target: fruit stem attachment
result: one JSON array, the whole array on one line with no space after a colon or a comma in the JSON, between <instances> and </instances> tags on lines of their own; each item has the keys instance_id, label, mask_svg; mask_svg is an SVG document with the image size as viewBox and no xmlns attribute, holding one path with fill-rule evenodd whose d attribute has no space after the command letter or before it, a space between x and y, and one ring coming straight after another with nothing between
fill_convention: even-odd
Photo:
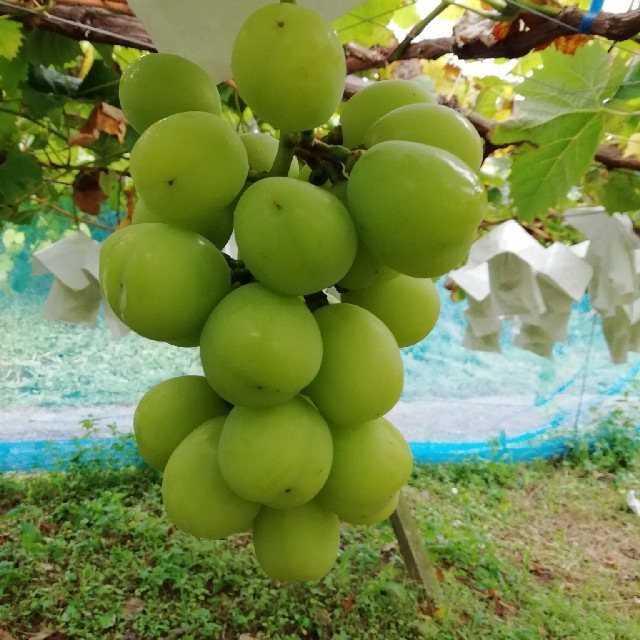
<instances>
[{"instance_id":1,"label":"fruit stem attachment","mask_svg":"<svg viewBox=\"0 0 640 640\"><path fill-rule=\"evenodd\" d=\"M295 154L296 146L300 143L301 137L301 133L292 133L281 131L277 153L272 166L269 172L269 177L280 176L287 176L293 159Z\"/></svg>"}]
</instances>

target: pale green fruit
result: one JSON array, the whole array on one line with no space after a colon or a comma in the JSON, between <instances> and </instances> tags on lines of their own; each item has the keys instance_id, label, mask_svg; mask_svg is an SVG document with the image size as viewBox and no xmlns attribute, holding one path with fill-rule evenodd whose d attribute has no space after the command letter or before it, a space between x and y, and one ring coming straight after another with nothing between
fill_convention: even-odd
<instances>
[{"instance_id":1,"label":"pale green fruit","mask_svg":"<svg viewBox=\"0 0 640 640\"><path fill-rule=\"evenodd\" d=\"M319 501L327 508L346 519L368 505L375 511L386 501L390 500L408 480L413 467L413 460L410 448L401 433L385 417L377 420L333 428L334 446L334 455L331 473L318 497Z\"/></svg>"},{"instance_id":2,"label":"pale green fruit","mask_svg":"<svg viewBox=\"0 0 640 640\"><path fill-rule=\"evenodd\" d=\"M378 317L390 330L400 347L405 347L418 343L428 335L435 326L440 310L440 299L435 285L432 280L414 278L399 273L396 277L387 280L381 279L367 287L342 294L342 301L363 307Z\"/></svg>"},{"instance_id":3,"label":"pale green fruit","mask_svg":"<svg viewBox=\"0 0 640 640\"><path fill-rule=\"evenodd\" d=\"M312 314L301 299L276 294L257 282L238 288L225 297L208 319L202 332L200 353L205 374L211 385L219 394L233 404L257 408L273 406L291 399L303 389L317 374L322 358L322 343L318 326Z\"/></svg>"},{"instance_id":4,"label":"pale green fruit","mask_svg":"<svg viewBox=\"0 0 640 640\"><path fill-rule=\"evenodd\" d=\"M419 103L435 103L436 99L433 93L424 86L416 82L400 79L376 81L354 95L343 106L340 118L344 145L351 148L364 144L365 135L371 126L381 117L397 108L410 104Z\"/></svg>"},{"instance_id":5,"label":"pale green fruit","mask_svg":"<svg viewBox=\"0 0 640 640\"><path fill-rule=\"evenodd\" d=\"M253 12L241 27L233 45L231 62L233 77L243 98L255 113L278 129L286 131L304 131L326 123L338 107L343 94L346 71L344 53L340 40L329 22L312 10L288 3L270 3Z\"/></svg>"},{"instance_id":6,"label":"pale green fruit","mask_svg":"<svg viewBox=\"0 0 640 640\"><path fill-rule=\"evenodd\" d=\"M366 310L351 304L341 303L322 307L314 313L323 340L323 358L318 374L304 392L316 405L329 424L348 424L371 420L388 412L396 403L401 395L403 382L403 368L401 356L395 339L384 323Z\"/></svg>"},{"instance_id":7,"label":"pale green fruit","mask_svg":"<svg viewBox=\"0 0 640 640\"><path fill-rule=\"evenodd\" d=\"M263 570L272 578L283 582L319 580L330 571L336 560L339 548L339 521L337 516L314 502L310 502L292 509L282 510L266 508L261 509L253 524L254 547L257 559Z\"/></svg>"},{"instance_id":8,"label":"pale green fruit","mask_svg":"<svg viewBox=\"0 0 640 640\"><path fill-rule=\"evenodd\" d=\"M385 500L381 503L377 503L374 505L352 505L348 507L342 506L342 510L338 517L343 521L355 525L373 525L389 518L396 508L399 500L399 492L396 492L393 496Z\"/></svg>"},{"instance_id":9,"label":"pale green fruit","mask_svg":"<svg viewBox=\"0 0 640 640\"><path fill-rule=\"evenodd\" d=\"M201 235L210 241L219 249L223 249L230 239L233 229L233 209L232 205L201 218L196 218L186 215L182 217L173 216L168 220L154 214L139 198L134 209L132 219L132 224L151 223L157 222L162 223L168 223L178 227L191 230Z\"/></svg>"},{"instance_id":10,"label":"pale green fruit","mask_svg":"<svg viewBox=\"0 0 640 640\"><path fill-rule=\"evenodd\" d=\"M251 529L252 522L261 507L257 504L247 501L236 495L224 481L218 465L218 441L226 417L218 417L206 422L196 429L184 439L170 457L165 469L162 485L163 503L169 518L180 530L200 538L220 539L235 533L245 532Z\"/></svg>"},{"instance_id":11,"label":"pale green fruit","mask_svg":"<svg viewBox=\"0 0 640 640\"><path fill-rule=\"evenodd\" d=\"M137 448L140 455L147 464L160 471L164 469L170 456L183 439L197 427L209 419L227 414L230 408L226 403L209 385L203 376L185 375L166 380L149 389L140 400L135 412L133 422Z\"/></svg>"},{"instance_id":12,"label":"pale green fruit","mask_svg":"<svg viewBox=\"0 0 640 640\"><path fill-rule=\"evenodd\" d=\"M124 114L135 129L141 133L155 122L172 114L190 111L201 111L221 115L221 102L217 88L207 73L200 67L191 61L176 55L164 53L154 53L145 55L132 62L123 73L119 86L119 97Z\"/></svg>"},{"instance_id":13,"label":"pale green fruit","mask_svg":"<svg viewBox=\"0 0 640 640\"><path fill-rule=\"evenodd\" d=\"M250 409L236 406L229 415L220 440L220 466L225 479L235 492L248 500L259 502L275 508L290 508L308 502L320 491L330 471L332 458L332 439L328 426L314 406L300 396L275 408L264 409Z\"/></svg>"}]
</instances>

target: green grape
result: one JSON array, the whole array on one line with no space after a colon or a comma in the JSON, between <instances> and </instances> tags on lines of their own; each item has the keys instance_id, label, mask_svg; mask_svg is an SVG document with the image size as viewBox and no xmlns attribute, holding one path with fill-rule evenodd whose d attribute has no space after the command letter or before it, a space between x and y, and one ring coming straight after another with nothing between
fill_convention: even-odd
<instances>
[{"instance_id":1,"label":"green grape","mask_svg":"<svg viewBox=\"0 0 640 640\"><path fill-rule=\"evenodd\" d=\"M233 46L231 62L233 77L243 98L255 113L278 129L286 131L299 131L312 129L327 122L338 106L343 95L346 72L344 53L340 40L330 24L313 11L293 4L267 4L254 12L241 27Z\"/></svg>"},{"instance_id":2,"label":"green grape","mask_svg":"<svg viewBox=\"0 0 640 640\"><path fill-rule=\"evenodd\" d=\"M292 509L282 510L263 507L253 522L254 549L258 562L267 575L273 579L285 582L319 580L329 572L335 563L339 549L340 530L338 517L313 501Z\"/></svg>"},{"instance_id":3,"label":"green grape","mask_svg":"<svg viewBox=\"0 0 640 640\"><path fill-rule=\"evenodd\" d=\"M322 307L314 313L323 340L323 358L318 375L303 393L309 397L330 424L351 424L374 419L383 415L393 407L400 397L403 381L403 365L397 343L385 325L371 313L355 305L340 303Z\"/></svg>"},{"instance_id":4,"label":"green grape","mask_svg":"<svg viewBox=\"0 0 640 640\"><path fill-rule=\"evenodd\" d=\"M348 289L361 289L369 286L376 281L382 268L379 262L373 256L370 251L362 241L359 241L355 258L349 270L341 280L336 284Z\"/></svg>"},{"instance_id":5,"label":"green grape","mask_svg":"<svg viewBox=\"0 0 640 640\"><path fill-rule=\"evenodd\" d=\"M483 140L469 120L451 108L436 104L412 104L393 110L376 121L368 130L364 138L364 143L367 149L383 141L396 140L405 140L430 145L450 152L464 162L475 172L479 171L483 161Z\"/></svg>"},{"instance_id":6,"label":"green grape","mask_svg":"<svg viewBox=\"0 0 640 640\"><path fill-rule=\"evenodd\" d=\"M238 406L234 407L226 420L219 445L219 461L221 470L226 481L233 490L245 499L265 504L271 507L288 509L308 502L319 492L328 477L332 460L332 438L327 424L313 405L302 397L298 397L270 409L250 409Z\"/></svg>"},{"instance_id":7,"label":"green grape","mask_svg":"<svg viewBox=\"0 0 640 640\"><path fill-rule=\"evenodd\" d=\"M175 526L187 533L200 538L213 539L220 539L236 533L249 531L260 508L258 504L247 501L235 494L224 481L218 465L218 444L225 420L224 416L209 420L192 431L178 446L170 457L165 469L162 482L162 491L163 503L169 519Z\"/></svg>"},{"instance_id":8,"label":"green grape","mask_svg":"<svg viewBox=\"0 0 640 640\"><path fill-rule=\"evenodd\" d=\"M370 127L380 118L393 110L406 105L418 103L435 103L436 99L432 92L419 83L407 80L395 79L375 82L371 84L351 97L343 106L340 117L344 145L353 148L363 144L365 135Z\"/></svg>"},{"instance_id":9,"label":"green grape","mask_svg":"<svg viewBox=\"0 0 640 640\"><path fill-rule=\"evenodd\" d=\"M316 320L300 298L281 296L254 282L234 290L216 307L206 323L201 336L201 358L205 374L211 386L223 397L233 404L257 408L273 406L289 400L299 393L317 375L322 357L322 342Z\"/></svg>"},{"instance_id":10,"label":"green grape","mask_svg":"<svg viewBox=\"0 0 640 640\"><path fill-rule=\"evenodd\" d=\"M138 140L131 151L130 170L140 197L151 210L166 222L184 223L185 218L206 219L213 212L221 210L230 204L239 193L244 185L248 172L248 162L245 148L235 130L220 117L209 113L191 111L172 115L151 125Z\"/></svg>"},{"instance_id":11,"label":"green grape","mask_svg":"<svg viewBox=\"0 0 640 640\"><path fill-rule=\"evenodd\" d=\"M120 80L119 91L121 106L130 123L140 134L155 122L173 114L191 111L200 111L220 115L221 111L221 102L216 86L206 72L196 64L177 55L162 53L143 55L127 67Z\"/></svg>"},{"instance_id":12,"label":"green grape","mask_svg":"<svg viewBox=\"0 0 640 640\"><path fill-rule=\"evenodd\" d=\"M400 432L384 417L376 420L348 425L333 429L334 451L333 462L330 474L317 499L326 508L337 513L340 518L346 521L360 514L364 516L367 512L365 508L369 506L372 513L383 508L383 503L392 500L394 496L408 480L413 467L413 457L408 444Z\"/></svg>"},{"instance_id":13,"label":"green grape","mask_svg":"<svg viewBox=\"0 0 640 640\"><path fill-rule=\"evenodd\" d=\"M170 456L183 439L197 427L212 418L227 414L230 408L220 396L212 390L203 376L185 375L166 380L156 385L146 392L138 404L134 415L133 424L138 452L145 462L159 471L163 470Z\"/></svg>"},{"instance_id":14,"label":"green grape","mask_svg":"<svg viewBox=\"0 0 640 640\"><path fill-rule=\"evenodd\" d=\"M354 260L357 247L357 234L348 210L338 199L323 189L293 178L275 177L264 179L250 186L240 198L235 211L234 231L239 252L251 273L268 288L286 295L300 295L309 294L333 285L345 275Z\"/></svg>"},{"instance_id":15,"label":"green grape","mask_svg":"<svg viewBox=\"0 0 640 640\"><path fill-rule=\"evenodd\" d=\"M249 165L252 170L259 172L264 172L269 171L272 167L278 151L278 141L271 135L264 133L242 133L240 138L244 145L248 156ZM299 165L297 159L293 157L287 177L298 178L299 174Z\"/></svg>"},{"instance_id":16,"label":"green grape","mask_svg":"<svg viewBox=\"0 0 640 640\"><path fill-rule=\"evenodd\" d=\"M356 525L373 525L387 519L395 510L398 504L400 492L396 492L392 497L374 505L341 505L342 510L339 516L342 521Z\"/></svg>"},{"instance_id":17,"label":"green grape","mask_svg":"<svg viewBox=\"0 0 640 640\"><path fill-rule=\"evenodd\" d=\"M487 202L486 193L476 174L464 163L449 152L419 143L403 141L380 142L364 153L351 172L348 188L349 210L355 221L360 237L378 260L392 269L416 277L434 277L455 266L469 249L478 226L486 212Z\"/></svg>"},{"instance_id":18,"label":"green grape","mask_svg":"<svg viewBox=\"0 0 640 640\"><path fill-rule=\"evenodd\" d=\"M343 302L355 304L366 309L382 320L389 329L400 347L405 347L418 343L429 334L435 325L440 311L440 301L437 290L432 280L414 278L401 274L391 279L376 281L369 287L344 293L341 298Z\"/></svg>"},{"instance_id":19,"label":"green grape","mask_svg":"<svg viewBox=\"0 0 640 640\"><path fill-rule=\"evenodd\" d=\"M220 249L224 248L230 239L233 229L233 206L228 206L221 210L213 213L204 218L193 218L185 215L184 220L177 220L174 216L169 224L194 231L207 239ZM139 198L133 210L132 224L136 224L156 222L167 222L162 218L155 215Z\"/></svg>"},{"instance_id":20,"label":"green grape","mask_svg":"<svg viewBox=\"0 0 640 640\"><path fill-rule=\"evenodd\" d=\"M223 254L210 242L194 232L159 223L128 226L117 231L103 243L100 254L100 285L104 296L116 316L136 333L153 340L168 341L181 341L199 334L212 310L229 291L231 285L230 272Z\"/></svg>"}]
</instances>

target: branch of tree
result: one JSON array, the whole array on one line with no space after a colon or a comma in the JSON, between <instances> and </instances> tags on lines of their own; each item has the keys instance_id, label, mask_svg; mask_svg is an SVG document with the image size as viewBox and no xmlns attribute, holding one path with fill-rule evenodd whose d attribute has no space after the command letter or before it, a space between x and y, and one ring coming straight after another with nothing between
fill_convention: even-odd
<instances>
[{"instance_id":1,"label":"branch of tree","mask_svg":"<svg viewBox=\"0 0 640 640\"><path fill-rule=\"evenodd\" d=\"M586 12L572 7L563 10L554 20L544 19L536 20L526 31L524 23L520 22L521 30L512 32L505 38L493 44L488 45L479 40L458 44L453 36L424 40L411 45L400 55L398 59L436 59L446 54L455 54L459 59L519 58L538 47L548 44L558 37L577 33ZM635 36L640 30L640 9L619 14L601 13L593 20L590 35L601 36L613 41L622 41ZM348 74L386 66L395 50L395 46L367 49L358 45L349 44L346 48L346 55Z\"/></svg>"},{"instance_id":2,"label":"branch of tree","mask_svg":"<svg viewBox=\"0 0 640 640\"><path fill-rule=\"evenodd\" d=\"M146 49L151 51L155 49L149 36L141 22L121 0L59 0L52 7L38 11L38 15L34 15L33 5L22 0L3 0L0 10L0 15L11 15L34 27L57 32L74 39ZM478 40L458 44L453 36L429 39L412 44L400 55L398 59L436 59L447 54L454 54L462 59L513 58L522 57L535 48L548 44L556 38L577 32L586 12L573 7L562 10L554 20L543 19L523 11L520 16L526 18L528 28L519 17L520 30L512 32L504 39L489 46ZM601 13L594 19L590 34L616 41L628 39L640 32L640 9L619 14ZM348 73L352 73L387 66L396 49L396 45L369 49L350 42L345 48ZM108 33L91 31L92 26Z\"/></svg>"},{"instance_id":3,"label":"branch of tree","mask_svg":"<svg viewBox=\"0 0 640 640\"><path fill-rule=\"evenodd\" d=\"M0 7L0 15L9 15L18 19L28 26L54 32L76 40L86 40L96 43L120 45L133 48L156 51L146 30L138 18L134 16L129 7L125 5L127 10L120 7L122 3L114 0L65 0L45 9L34 11L33 5L22 0L4 0Z\"/></svg>"}]
</instances>

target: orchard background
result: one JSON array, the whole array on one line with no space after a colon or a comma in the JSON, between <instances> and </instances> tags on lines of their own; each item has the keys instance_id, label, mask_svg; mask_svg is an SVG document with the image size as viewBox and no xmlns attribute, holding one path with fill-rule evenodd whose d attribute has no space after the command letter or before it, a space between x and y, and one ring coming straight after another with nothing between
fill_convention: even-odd
<instances>
[{"instance_id":1,"label":"orchard background","mask_svg":"<svg viewBox=\"0 0 640 640\"><path fill-rule=\"evenodd\" d=\"M7 476L0 479L0 596L0 640L19 638L243 638L531 638L535 637L636 638L638 566L637 525L621 507L621 492L638 481L636 445L619 424L634 428L633 417L613 412L604 426L605 440L594 447L576 445L565 459L548 466L510 467L496 463L417 469L407 492L445 593L444 605L428 604L407 577L388 525L366 532L348 529L337 571L319 586L277 588L255 573L244 537L215 545L182 538L161 516L157 478L151 471L102 469L90 462L90 452L80 450L68 473L23 479ZM639 121L640 75L637 59L640 11L622 2L584 27L589 2L568 6L551 2L432 3L373 0L337 21L336 27L344 43L348 69L345 98L363 86L363 79L411 78L434 87L441 102L464 112L485 139L487 156L481 176L490 194L490 213L480 227L483 232L512 217L540 244L581 241L580 233L563 223L563 210L584 205L602 205L608 213L628 212L638 235L640 147ZM137 137L118 108L118 81L129 62L155 47L126 2L104 0L60 1L43 7L36 2L0 0L0 218L3 224L0 287L23 288L24 257L78 228L100 239L130 222L136 195L129 175L128 155ZM230 82L219 85L226 119L240 131L270 130L255 119ZM107 453L115 459L127 452L126 440ZM452 284L451 296L458 301L465 293Z\"/></svg>"}]
</instances>

